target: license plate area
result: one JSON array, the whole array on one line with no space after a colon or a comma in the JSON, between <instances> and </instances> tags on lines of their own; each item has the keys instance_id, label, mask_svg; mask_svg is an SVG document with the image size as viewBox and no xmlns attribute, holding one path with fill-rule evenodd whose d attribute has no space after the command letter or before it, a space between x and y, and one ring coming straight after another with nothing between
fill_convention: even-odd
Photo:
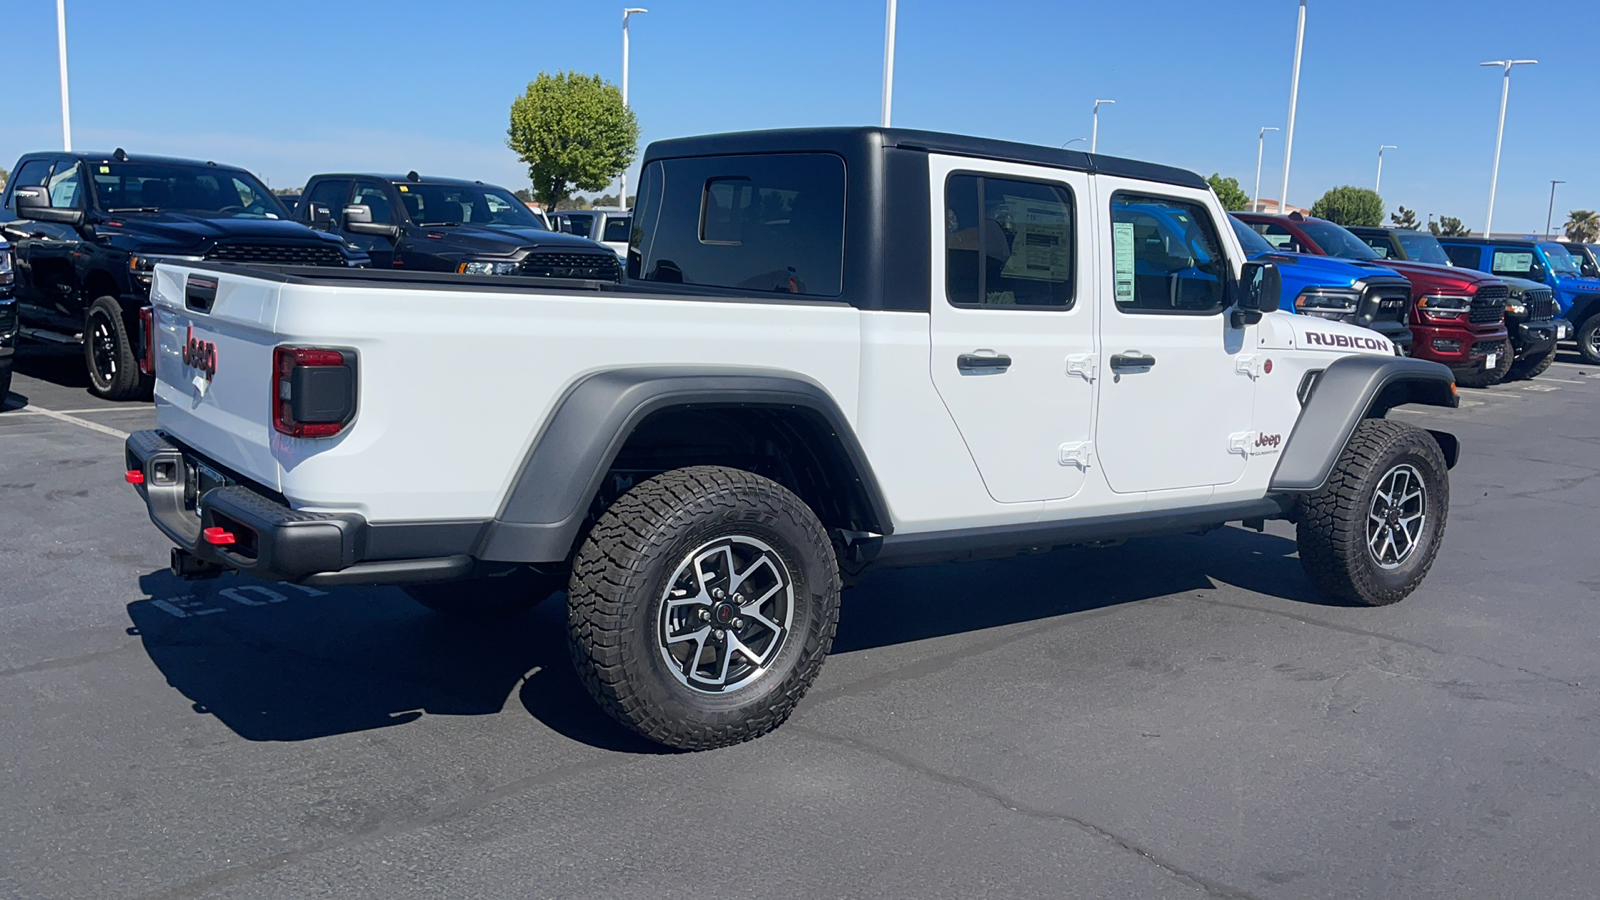
<instances>
[{"instance_id":1,"label":"license plate area","mask_svg":"<svg viewBox=\"0 0 1600 900\"><path fill-rule=\"evenodd\" d=\"M184 491L184 508L198 519L198 500L212 489L226 486L236 483L223 474L199 461L185 457L186 476Z\"/></svg>"}]
</instances>

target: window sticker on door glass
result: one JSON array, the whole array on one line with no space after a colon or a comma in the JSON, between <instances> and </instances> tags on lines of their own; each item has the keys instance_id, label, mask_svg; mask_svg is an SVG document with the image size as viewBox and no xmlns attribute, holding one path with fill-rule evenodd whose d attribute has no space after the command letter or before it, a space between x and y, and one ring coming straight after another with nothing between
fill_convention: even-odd
<instances>
[{"instance_id":1,"label":"window sticker on door glass","mask_svg":"<svg viewBox=\"0 0 1600 900\"><path fill-rule=\"evenodd\" d=\"M1493 255L1492 270L1496 272L1523 273L1531 271L1533 258L1533 254L1529 252L1502 251L1496 250Z\"/></svg>"},{"instance_id":2,"label":"window sticker on door glass","mask_svg":"<svg viewBox=\"0 0 1600 900\"><path fill-rule=\"evenodd\" d=\"M1003 277L1063 282L1070 277L1071 257L1068 212L1064 204L1043 202L1030 198L1006 196L1004 203L998 207L992 217L1005 222L1014 230L1011 245L1011 254L1005 263L1002 272Z\"/></svg>"},{"instance_id":3,"label":"window sticker on door glass","mask_svg":"<svg viewBox=\"0 0 1600 900\"><path fill-rule=\"evenodd\" d=\"M1113 223L1114 282L1115 286L1115 302L1119 304L1130 304L1134 302L1134 274L1135 270L1134 229L1133 223Z\"/></svg>"}]
</instances>

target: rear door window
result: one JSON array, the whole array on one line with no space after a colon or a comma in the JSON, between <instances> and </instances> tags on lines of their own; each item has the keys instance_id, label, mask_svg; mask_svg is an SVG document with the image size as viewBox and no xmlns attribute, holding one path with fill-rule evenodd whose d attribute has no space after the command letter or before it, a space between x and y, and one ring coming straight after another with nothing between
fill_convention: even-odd
<instances>
[{"instance_id":1,"label":"rear door window","mask_svg":"<svg viewBox=\"0 0 1600 900\"><path fill-rule=\"evenodd\" d=\"M1444 245L1444 252L1452 264L1458 267L1476 269L1480 268L1482 252L1480 246L1470 245Z\"/></svg>"},{"instance_id":2,"label":"rear door window","mask_svg":"<svg viewBox=\"0 0 1600 900\"><path fill-rule=\"evenodd\" d=\"M1527 277L1534 269L1534 254L1531 249L1511 248L1494 248L1492 254L1491 273L1497 275L1507 275L1517 277Z\"/></svg>"},{"instance_id":3,"label":"rear door window","mask_svg":"<svg viewBox=\"0 0 1600 900\"><path fill-rule=\"evenodd\" d=\"M956 172L946 182L945 213L947 298L952 305L969 308L1032 308L1071 309L1074 299L1074 214L1072 197L1064 186Z\"/></svg>"},{"instance_id":4,"label":"rear door window","mask_svg":"<svg viewBox=\"0 0 1600 900\"><path fill-rule=\"evenodd\" d=\"M629 276L651 281L729 288L751 292L836 297L842 294L845 208L845 166L842 157L826 153L798 153L657 160L647 167L637 212L639 242L629 254ZM640 258L638 250L648 250L648 258Z\"/></svg>"}]
</instances>

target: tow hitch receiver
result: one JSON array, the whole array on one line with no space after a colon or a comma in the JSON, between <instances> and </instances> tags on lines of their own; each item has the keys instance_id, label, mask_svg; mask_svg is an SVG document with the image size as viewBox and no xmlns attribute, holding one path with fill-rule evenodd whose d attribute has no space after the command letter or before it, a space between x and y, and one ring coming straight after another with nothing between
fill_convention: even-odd
<instances>
[{"instance_id":1,"label":"tow hitch receiver","mask_svg":"<svg viewBox=\"0 0 1600 900\"><path fill-rule=\"evenodd\" d=\"M226 571L226 567L200 558L185 550L175 547L171 549L170 570L175 576L188 580L214 578Z\"/></svg>"}]
</instances>

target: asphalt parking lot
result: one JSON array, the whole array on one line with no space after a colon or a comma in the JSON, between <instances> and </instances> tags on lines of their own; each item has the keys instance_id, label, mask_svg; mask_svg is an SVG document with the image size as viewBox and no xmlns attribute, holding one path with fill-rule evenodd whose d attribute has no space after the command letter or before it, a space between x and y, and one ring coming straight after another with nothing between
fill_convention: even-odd
<instances>
[{"instance_id":1,"label":"asphalt parking lot","mask_svg":"<svg viewBox=\"0 0 1600 900\"><path fill-rule=\"evenodd\" d=\"M998 561L881 573L847 593L835 652L794 719L776 734L735 748L698 754L658 754L594 712L566 661L556 600L509 627L470 627L440 620L393 589L311 590L231 578L185 584L166 573L167 546L122 478L120 433L154 424L151 407L91 399L74 360L24 355L0 427L0 896L21 898L856 897L1593 897L1600 832L1600 576L1594 540L1600 497L1600 371L1567 355L1539 380L1467 392L1461 411L1398 413L1419 422L1445 421L1464 441L1443 551L1422 590L1395 608L1359 609L1323 606L1300 573L1289 525L1165 538Z\"/></svg>"}]
</instances>

